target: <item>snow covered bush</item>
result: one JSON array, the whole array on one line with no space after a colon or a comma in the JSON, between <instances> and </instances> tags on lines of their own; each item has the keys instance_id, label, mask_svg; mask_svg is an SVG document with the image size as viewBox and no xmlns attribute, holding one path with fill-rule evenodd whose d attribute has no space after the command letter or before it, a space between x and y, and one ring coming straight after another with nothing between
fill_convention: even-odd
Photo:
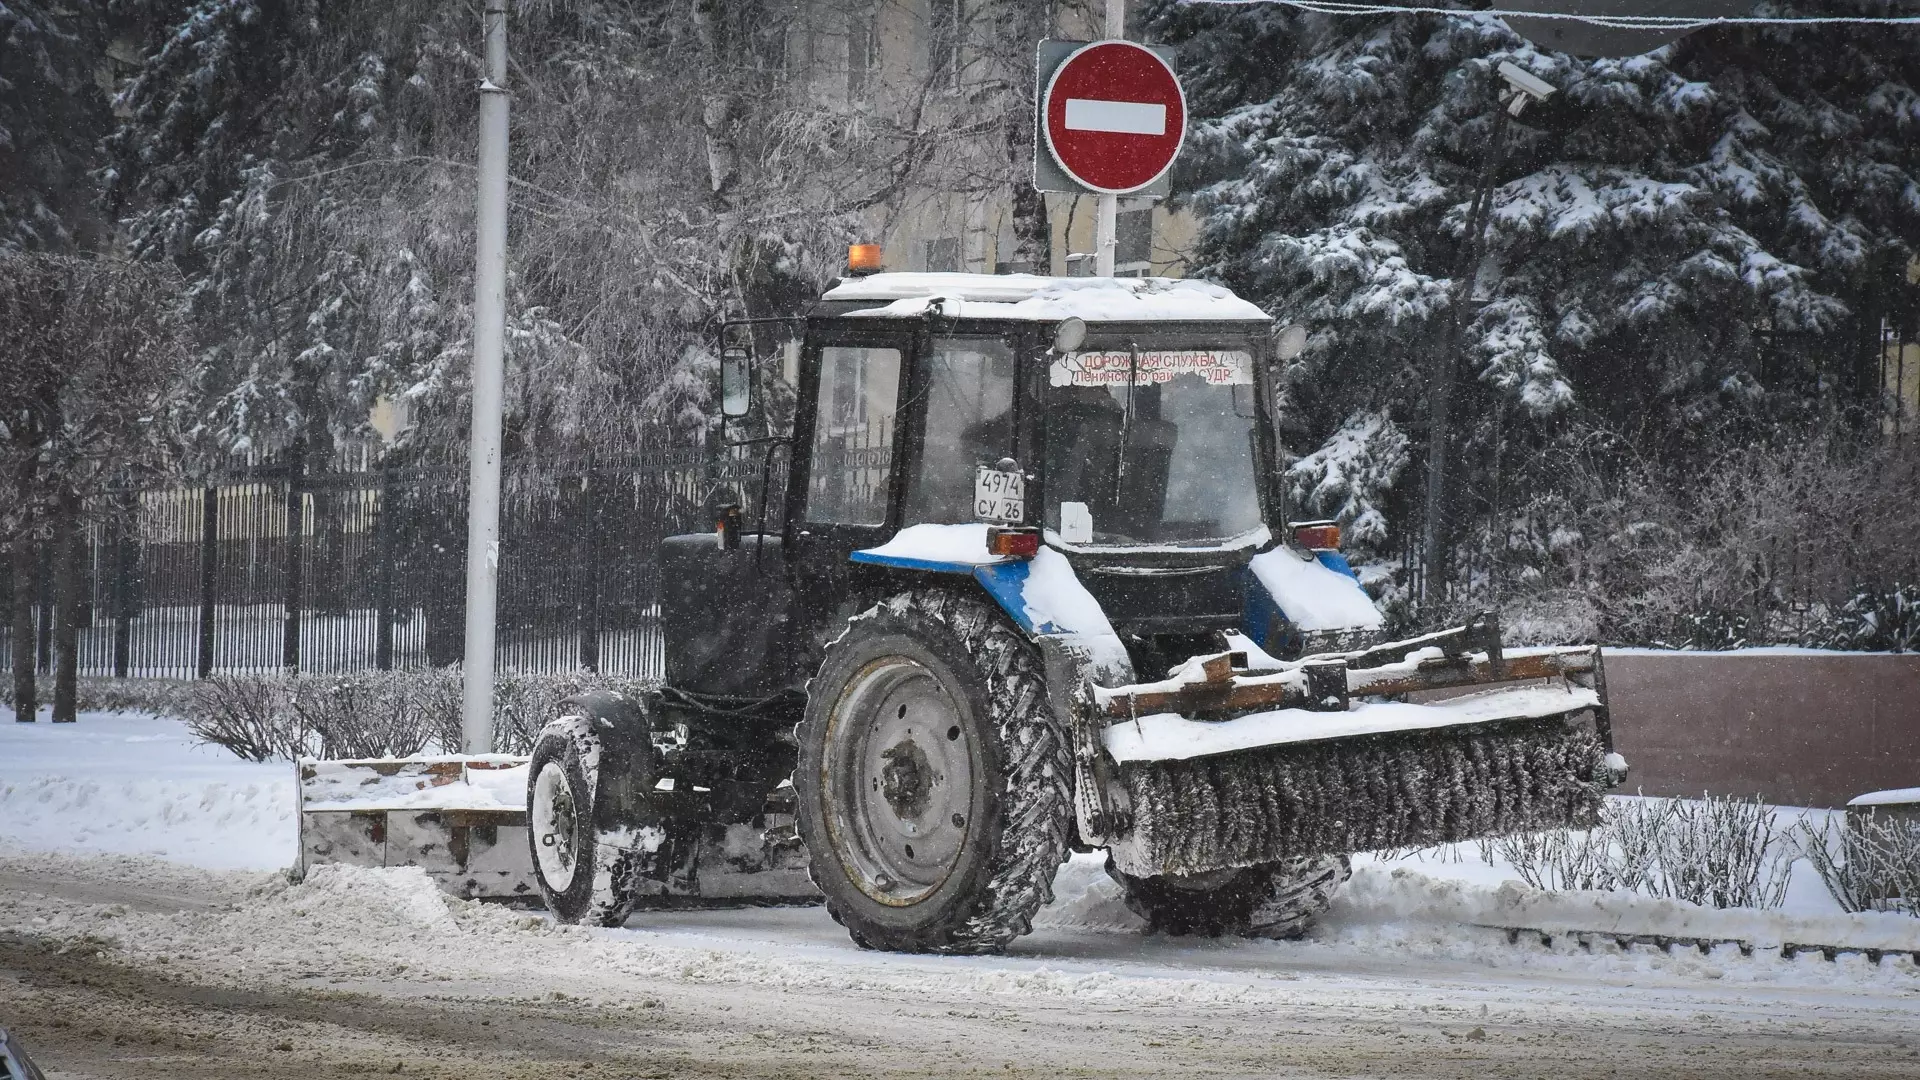
<instances>
[{"instance_id":1,"label":"snow covered bush","mask_svg":"<svg viewBox=\"0 0 1920 1080\"><path fill-rule=\"evenodd\" d=\"M1920 594L1911 586L1871 584L1920 580L1920 505L1920 453L1899 445L1864 445L1843 436L1781 438L1713 454L1686 467L1665 471L1634 452L1624 438L1595 430L1582 448L1564 448L1549 456L1556 484L1527 498L1500 544L1486 544L1487 606L1500 606L1505 624L1527 633L1515 643L1579 640L1698 649L1784 644L1885 651L1909 649L1920 634Z\"/></svg>"},{"instance_id":2,"label":"snow covered bush","mask_svg":"<svg viewBox=\"0 0 1920 1080\"><path fill-rule=\"evenodd\" d=\"M219 675L195 682L156 683L116 697L104 691L93 700L103 705L180 716L197 737L252 761L287 760L304 755L332 758L366 758L461 752L461 671L453 667L425 670L321 674ZM502 672L496 677L494 752L525 754L566 697L594 689L616 690L636 697L652 685L651 680L585 673L537 674Z\"/></svg>"},{"instance_id":3,"label":"snow covered bush","mask_svg":"<svg viewBox=\"0 0 1920 1080\"><path fill-rule=\"evenodd\" d=\"M1892 910L1920 916L1920 817L1874 812L1847 814L1843 825L1829 820L1817 828L1803 821L1796 834L1799 850L1814 868L1837 903L1847 911Z\"/></svg>"},{"instance_id":4,"label":"snow covered bush","mask_svg":"<svg viewBox=\"0 0 1920 1080\"><path fill-rule=\"evenodd\" d=\"M563 674L501 673L496 684L495 706L495 747L498 752L528 754L542 727L558 715L561 702L572 695L594 690L610 690L637 698L654 684L654 680L576 672Z\"/></svg>"},{"instance_id":5,"label":"snow covered bush","mask_svg":"<svg viewBox=\"0 0 1920 1080\"><path fill-rule=\"evenodd\" d=\"M1482 857L1507 861L1524 882L1542 890L1628 891L1718 908L1777 908L1784 900L1790 865L1800 853L1770 806L1758 800L1705 795L1700 799L1608 799L1599 825L1590 831L1556 830L1481 841Z\"/></svg>"},{"instance_id":6,"label":"snow covered bush","mask_svg":"<svg viewBox=\"0 0 1920 1080\"><path fill-rule=\"evenodd\" d=\"M446 669L417 672L363 672L340 675L300 676L287 680L291 713L300 730L309 734L308 744L319 757L340 759L414 756L422 752L444 729L447 716L459 717L458 678Z\"/></svg>"},{"instance_id":7,"label":"snow covered bush","mask_svg":"<svg viewBox=\"0 0 1920 1080\"><path fill-rule=\"evenodd\" d=\"M204 742L220 746L247 760L261 762L277 759L291 760L307 752L307 733L290 704L287 688L281 681L262 677L219 675L187 685L176 701L191 733Z\"/></svg>"},{"instance_id":8,"label":"snow covered bush","mask_svg":"<svg viewBox=\"0 0 1920 1080\"><path fill-rule=\"evenodd\" d=\"M183 718L185 714L183 702L194 684L178 680L133 678L82 677L77 680L77 708L82 711L141 713L156 716Z\"/></svg>"},{"instance_id":9,"label":"snow covered bush","mask_svg":"<svg viewBox=\"0 0 1920 1080\"><path fill-rule=\"evenodd\" d=\"M1901 652L1920 651L1920 585L1896 584L1882 589L1864 589L1856 593L1827 617L1822 643L1831 648L1847 650Z\"/></svg>"}]
</instances>

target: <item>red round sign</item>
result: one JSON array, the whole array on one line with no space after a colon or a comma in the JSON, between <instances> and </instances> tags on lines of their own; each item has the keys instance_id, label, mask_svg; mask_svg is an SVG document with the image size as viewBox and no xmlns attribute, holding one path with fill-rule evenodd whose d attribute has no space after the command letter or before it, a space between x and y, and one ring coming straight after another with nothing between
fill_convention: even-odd
<instances>
[{"instance_id":1,"label":"red round sign","mask_svg":"<svg viewBox=\"0 0 1920 1080\"><path fill-rule=\"evenodd\" d=\"M1122 41L1104 41L1087 44L1067 57L1050 78L1043 97L1043 128L1050 154L1071 179L1100 193L1121 194L1142 189L1160 178L1172 164L1184 138L1187 118L1183 91L1173 70L1158 54L1138 44Z\"/></svg>"}]
</instances>

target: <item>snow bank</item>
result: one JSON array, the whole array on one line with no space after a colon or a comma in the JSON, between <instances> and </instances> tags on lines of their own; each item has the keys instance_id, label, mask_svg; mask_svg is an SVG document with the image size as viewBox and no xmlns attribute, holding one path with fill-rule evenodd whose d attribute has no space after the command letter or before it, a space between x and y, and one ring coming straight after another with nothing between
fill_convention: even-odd
<instances>
[{"instance_id":1,"label":"snow bank","mask_svg":"<svg viewBox=\"0 0 1920 1080\"><path fill-rule=\"evenodd\" d=\"M224 749L197 743L178 720L132 714L82 712L76 724L15 723L12 711L0 709L0 849L38 851L80 850L114 854L153 855L214 869L274 869L294 864L297 854L294 773L290 765L245 763Z\"/></svg>"},{"instance_id":2,"label":"snow bank","mask_svg":"<svg viewBox=\"0 0 1920 1080\"><path fill-rule=\"evenodd\" d=\"M1406 867L1375 866L1360 867L1340 895L1329 921L1334 925L1419 923L1498 927L1516 926L1551 931L1737 940L1765 949L1788 944L1827 945L1909 952L1920 951L1920 919L1883 912L1815 914L1751 909L1717 909L1623 892L1544 892L1510 879L1495 886L1432 877Z\"/></svg>"},{"instance_id":3,"label":"snow bank","mask_svg":"<svg viewBox=\"0 0 1920 1080\"><path fill-rule=\"evenodd\" d=\"M1920 787L1895 789L1873 792L1856 797L1848 802L1848 807L1863 807L1920 804Z\"/></svg>"}]
</instances>

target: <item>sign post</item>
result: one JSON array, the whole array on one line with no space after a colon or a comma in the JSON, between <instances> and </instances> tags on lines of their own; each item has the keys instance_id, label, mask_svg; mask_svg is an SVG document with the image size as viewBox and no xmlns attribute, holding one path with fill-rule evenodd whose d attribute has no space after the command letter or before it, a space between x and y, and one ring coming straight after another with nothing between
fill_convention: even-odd
<instances>
[{"instance_id":1,"label":"sign post","mask_svg":"<svg viewBox=\"0 0 1920 1080\"><path fill-rule=\"evenodd\" d=\"M1118 197L1116 193L1102 191L1097 200L1096 235L1096 276L1110 278L1114 276L1117 241L1117 229ZM1125 0L1105 0L1105 34L1107 39L1117 41L1125 39Z\"/></svg>"},{"instance_id":2,"label":"sign post","mask_svg":"<svg viewBox=\"0 0 1920 1080\"><path fill-rule=\"evenodd\" d=\"M1098 275L1113 276L1119 195L1160 197L1168 190L1166 177L1184 139L1187 117L1183 90L1168 57L1154 48L1122 40L1123 3L1110 0L1107 6L1107 40L1089 43L1051 41L1042 43L1037 59L1039 117L1035 163L1035 184L1038 190L1095 194L1098 199L1095 254Z\"/></svg>"}]
</instances>

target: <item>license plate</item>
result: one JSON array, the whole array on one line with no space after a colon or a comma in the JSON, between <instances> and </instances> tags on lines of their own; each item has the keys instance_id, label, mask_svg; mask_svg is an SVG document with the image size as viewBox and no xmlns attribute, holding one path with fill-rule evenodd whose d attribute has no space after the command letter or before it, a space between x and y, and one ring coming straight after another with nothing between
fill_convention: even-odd
<instances>
[{"instance_id":1,"label":"license plate","mask_svg":"<svg viewBox=\"0 0 1920 1080\"><path fill-rule=\"evenodd\" d=\"M981 464L976 470L975 493L975 517L980 520L1006 524L1019 524L1025 520L1024 493L1024 477L1019 471L1002 471Z\"/></svg>"}]
</instances>

